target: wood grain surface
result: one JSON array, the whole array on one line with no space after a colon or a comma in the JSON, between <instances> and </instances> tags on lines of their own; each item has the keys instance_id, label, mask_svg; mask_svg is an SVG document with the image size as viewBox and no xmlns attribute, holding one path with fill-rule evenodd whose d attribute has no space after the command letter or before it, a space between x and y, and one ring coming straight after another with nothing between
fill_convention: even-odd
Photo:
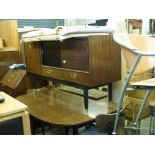
<instances>
[{"instance_id":1,"label":"wood grain surface","mask_svg":"<svg viewBox=\"0 0 155 155\"><path fill-rule=\"evenodd\" d=\"M28 110L31 115L43 121L56 125L67 126L71 126L78 125L89 122L95 120L97 114L105 114L110 113L116 110L116 104L109 104L106 99L102 99L97 101L89 99L89 107L88 114L85 110L83 102L83 97L65 92L61 91L57 89L54 90L46 89L47 88L37 91L36 90L31 92L31 93L17 97L18 100L24 103L28 106Z\"/></svg>"}]
</instances>

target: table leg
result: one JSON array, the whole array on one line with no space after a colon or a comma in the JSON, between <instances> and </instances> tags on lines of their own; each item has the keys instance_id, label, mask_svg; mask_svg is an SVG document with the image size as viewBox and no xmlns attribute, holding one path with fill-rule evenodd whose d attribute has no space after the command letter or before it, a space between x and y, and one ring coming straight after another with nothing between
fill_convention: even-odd
<instances>
[{"instance_id":1,"label":"table leg","mask_svg":"<svg viewBox=\"0 0 155 155\"><path fill-rule=\"evenodd\" d=\"M112 101L112 83L109 83L108 86L108 100L111 101Z\"/></svg>"},{"instance_id":2,"label":"table leg","mask_svg":"<svg viewBox=\"0 0 155 155\"><path fill-rule=\"evenodd\" d=\"M86 88L83 89L84 95L84 105L87 112L88 112L88 89Z\"/></svg>"},{"instance_id":3,"label":"table leg","mask_svg":"<svg viewBox=\"0 0 155 155\"><path fill-rule=\"evenodd\" d=\"M73 126L73 135L78 135L78 127L77 126Z\"/></svg>"},{"instance_id":4,"label":"table leg","mask_svg":"<svg viewBox=\"0 0 155 155\"><path fill-rule=\"evenodd\" d=\"M41 124L42 134L45 135L45 126L44 122L41 122Z\"/></svg>"},{"instance_id":5,"label":"table leg","mask_svg":"<svg viewBox=\"0 0 155 155\"><path fill-rule=\"evenodd\" d=\"M31 80L32 85L33 89L37 88L37 86L38 78L34 75L30 76L32 77Z\"/></svg>"},{"instance_id":6,"label":"table leg","mask_svg":"<svg viewBox=\"0 0 155 155\"><path fill-rule=\"evenodd\" d=\"M26 110L22 117L23 129L24 135L31 135L30 123L29 114Z\"/></svg>"},{"instance_id":7,"label":"table leg","mask_svg":"<svg viewBox=\"0 0 155 155\"><path fill-rule=\"evenodd\" d=\"M65 127L65 134L68 135L69 135L69 127Z\"/></svg>"}]
</instances>

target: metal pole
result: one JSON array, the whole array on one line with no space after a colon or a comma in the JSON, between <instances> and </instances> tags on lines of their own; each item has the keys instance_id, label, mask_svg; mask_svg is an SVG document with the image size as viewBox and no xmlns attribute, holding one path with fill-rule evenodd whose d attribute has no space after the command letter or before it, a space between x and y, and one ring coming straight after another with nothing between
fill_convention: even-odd
<instances>
[{"instance_id":1,"label":"metal pole","mask_svg":"<svg viewBox=\"0 0 155 155\"><path fill-rule=\"evenodd\" d=\"M125 93L128 86L129 80L130 82L131 77L135 70L141 58L141 54L138 54L138 55L135 61L134 62L133 66L132 66L127 79L122 89L118 104L117 108L117 112L116 116L115 121L114 129L112 134L115 135L116 134L116 130L119 118L120 112L122 105Z\"/></svg>"}]
</instances>

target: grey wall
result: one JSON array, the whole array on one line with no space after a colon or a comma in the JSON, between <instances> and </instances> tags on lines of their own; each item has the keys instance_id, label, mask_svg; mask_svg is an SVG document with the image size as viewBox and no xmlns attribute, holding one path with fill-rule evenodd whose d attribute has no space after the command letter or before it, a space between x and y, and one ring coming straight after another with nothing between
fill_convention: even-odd
<instances>
[{"instance_id":1,"label":"grey wall","mask_svg":"<svg viewBox=\"0 0 155 155\"><path fill-rule=\"evenodd\" d=\"M55 28L56 26L60 26L64 25L64 20L62 19L17 19L18 23L18 27L20 28L24 28L24 26L33 26L35 28Z\"/></svg>"}]
</instances>

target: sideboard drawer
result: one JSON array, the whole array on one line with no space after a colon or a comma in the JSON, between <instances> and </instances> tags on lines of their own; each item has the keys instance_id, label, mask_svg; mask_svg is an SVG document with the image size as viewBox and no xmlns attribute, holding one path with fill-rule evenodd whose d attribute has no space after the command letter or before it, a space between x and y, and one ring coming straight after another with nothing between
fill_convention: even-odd
<instances>
[{"instance_id":1,"label":"sideboard drawer","mask_svg":"<svg viewBox=\"0 0 155 155\"><path fill-rule=\"evenodd\" d=\"M73 82L86 85L89 85L89 73L78 72L72 71L63 71L62 74L62 78L67 81Z\"/></svg>"},{"instance_id":2,"label":"sideboard drawer","mask_svg":"<svg viewBox=\"0 0 155 155\"><path fill-rule=\"evenodd\" d=\"M80 72L68 70L62 69L57 69L49 67L42 67L42 75L44 76L53 78L66 81L73 82L86 85L89 85L89 73Z\"/></svg>"}]
</instances>

